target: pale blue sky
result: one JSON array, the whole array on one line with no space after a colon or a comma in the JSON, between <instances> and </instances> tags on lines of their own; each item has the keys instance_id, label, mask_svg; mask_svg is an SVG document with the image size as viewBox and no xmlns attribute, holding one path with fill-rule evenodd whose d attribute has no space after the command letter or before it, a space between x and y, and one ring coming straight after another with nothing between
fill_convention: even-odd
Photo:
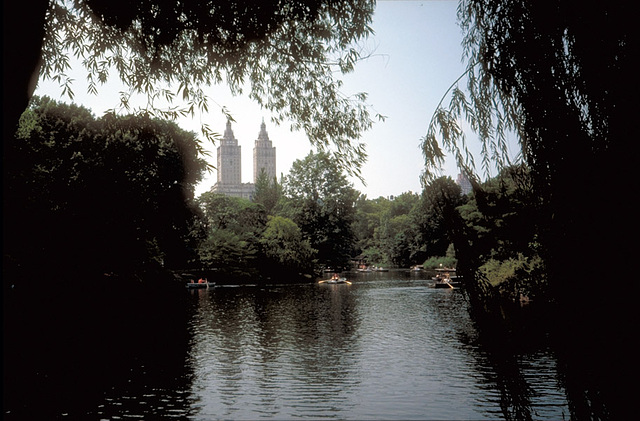
<instances>
[{"instance_id":1,"label":"pale blue sky","mask_svg":"<svg viewBox=\"0 0 640 421\"><path fill-rule=\"evenodd\" d=\"M386 121L375 123L373 128L364 134L362 141L367 144L368 161L362 170L367 186L354 179L354 187L371 198L400 194L407 191L420 192L421 186L419 178L424 165L424 160L419 146L421 137L425 134L430 118L442 96L451 84L464 70L461 43L462 35L456 20L457 1L378 1L372 27L376 33L366 41L367 48L375 53L373 57L357 64L355 71L344 77L343 93L352 94L363 91L369 93L368 102L377 113L387 116ZM233 126L234 133L242 148L242 182L252 182L252 154L253 144L259 133L261 120L265 119L269 136L277 150L277 172L287 174L294 160L303 158L312 149L303 132L290 132L288 123L278 127L269 121L269 113L244 97L231 97L225 87L211 87L210 94L217 103L228 108L236 120ZM98 97L84 94L86 87L83 74L79 73L76 77L74 102L84 105L98 115L118 104L118 88L113 86L101 87ZM209 115L178 120L178 124L185 129L199 133L201 120L222 134L226 122L222 114L215 107ZM59 98L62 90L54 83L42 82L37 90L37 94ZM198 188L197 194L207 191L217 179L214 171ZM454 178L458 171L452 163L447 163L444 173ZM211 163L215 165L215 147L211 147L212 153Z\"/></svg>"}]
</instances>

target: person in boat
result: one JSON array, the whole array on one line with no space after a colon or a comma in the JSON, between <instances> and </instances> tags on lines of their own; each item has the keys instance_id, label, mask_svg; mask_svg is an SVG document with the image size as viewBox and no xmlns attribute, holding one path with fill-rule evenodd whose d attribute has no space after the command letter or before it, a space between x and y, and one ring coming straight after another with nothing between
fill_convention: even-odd
<instances>
[{"instance_id":1,"label":"person in boat","mask_svg":"<svg viewBox=\"0 0 640 421\"><path fill-rule=\"evenodd\" d=\"M331 279L334 280L338 280L339 278L339 277L338 273L334 273Z\"/></svg>"},{"instance_id":2,"label":"person in boat","mask_svg":"<svg viewBox=\"0 0 640 421\"><path fill-rule=\"evenodd\" d=\"M205 279L201 278L198 281L199 284L202 284L207 283L206 277Z\"/></svg>"}]
</instances>

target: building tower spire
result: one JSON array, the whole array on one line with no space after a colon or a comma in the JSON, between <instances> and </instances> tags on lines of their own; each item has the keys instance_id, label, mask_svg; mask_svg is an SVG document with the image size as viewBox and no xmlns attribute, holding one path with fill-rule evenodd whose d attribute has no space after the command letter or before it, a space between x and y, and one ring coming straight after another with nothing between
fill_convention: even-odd
<instances>
[{"instance_id":1,"label":"building tower spire","mask_svg":"<svg viewBox=\"0 0 640 421\"><path fill-rule=\"evenodd\" d=\"M269 180L276 178L276 159L275 150L266 130L265 118L262 118L259 135L255 142L253 161L254 167L254 183L241 183L241 147L232 130L232 121L228 118L224 134L217 149L217 182L210 188L212 193L221 194L233 197L240 197L251 200L255 192L255 182L264 170Z\"/></svg>"},{"instance_id":2,"label":"building tower spire","mask_svg":"<svg viewBox=\"0 0 640 421\"><path fill-rule=\"evenodd\" d=\"M221 144L217 149L217 180L220 185L237 185L241 184L241 148L234 136L231 126L231 121L227 120L226 128L224 134Z\"/></svg>"},{"instance_id":3,"label":"building tower spire","mask_svg":"<svg viewBox=\"0 0 640 421\"><path fill-rule=\"evenodd\" d=\"M226 125L226 127L223 138L223 142L230 144L234 142L236 146L237 145L237 141L234 136L231 126L231 121L232 120L228 119Z\"/></svg>"},{"instance_id":4,"label":"building tower spire","mask_svg":"<svg viewBox=\"0 0 640 421\"><path fill-rule=\"evenodd\" d=\"M256 183L261 172L264 171L269 179L270 180L276 177L276 152L266 130L266 126L263 116L258 137L255 141L254 151L254 183Z\"/></svg>"},{"instance_id":5,"label":"building tower spire","mask_svg":"<svg viewBox=\"0 0 640 421\"><path fill-rule=\"evenodd\" d=\"M260 127L260 131L258 137L256 141L256 146L258 146L258 142L267 142L271 143L269 139L268 134L266 130L266 125L264 121L264 118L262 118L262 122ZM271 146L270 144L267 146Z\"/></svg>"}]
</instances>

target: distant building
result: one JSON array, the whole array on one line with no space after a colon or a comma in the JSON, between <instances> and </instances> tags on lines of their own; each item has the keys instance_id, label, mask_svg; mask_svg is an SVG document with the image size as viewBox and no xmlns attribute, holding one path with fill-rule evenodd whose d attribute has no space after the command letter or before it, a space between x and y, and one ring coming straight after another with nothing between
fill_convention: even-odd
<instances>
[{"instance_id":1,"label":"distant building","mask_svg":"<svg viewBox=\"0 0 640 421\"><path fill-rule=\"evenodd\" d=\"M459 173L457 177L456 183L460 186L463 195L465 195L469 194L472 190L472 186L470 181L468 177L463 173Z\"/></svg>"},{"instance_id":2,"label":"distant building","mask_svg":"<svg viewBox=\"0 0 640 421\"><path fill-rule=\"evenodd\" d=\"M266 126L263 118L260 132L257 139L255 141L255 145L253 151L253 182L256 183L259 175L264 170L270 181L276 177L276 148L272 146L272 142L270 140L266 131Z\"/></svg>"},{"instance_id":3,"label":"distant building","mask_svg":"<svg viewBox=\"0 0 640 421\"><path fill-rule=\"evenodd\" d=\"M211 192L227 196L234 197L238 197L250 200L252 200L255 193L255 183L243 183L235 185L228 185L216 183L211 189Z\"/></svg>"},{"instance_id":4,"label":"distant building","mask_svg":"<svg viewBox=\"0 0 640 421\"><path fill-rule=\"evenodd\" d=\"M239 197L251 200L255 192L255 181L263 168L269 177L276 177L276 153L271 141L266 131L266 126L263 119L258 139L255 142L253 161L254 167L254 183L242 183L241 178L241 147L234 136L230 120L227 123L223 138L217 150L217 181L211 188L211 192L233 197Z\"/></svg>"},{"instance_id":5,"label":"distant building","mask_svg":"<svg viewBox=\"0 0 640 421\"><path fill-rule=\"evenodd\" d=\"M237 185L241 184L241 148L234 136L231 126L231 122L228 120L224 135L220 145L217 149L217 185Z\"/></svg>"}]
</instances>

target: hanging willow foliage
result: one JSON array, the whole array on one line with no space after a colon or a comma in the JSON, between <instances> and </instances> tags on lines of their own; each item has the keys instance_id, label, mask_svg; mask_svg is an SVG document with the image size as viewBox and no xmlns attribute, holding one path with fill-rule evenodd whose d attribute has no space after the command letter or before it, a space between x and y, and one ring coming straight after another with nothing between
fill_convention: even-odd
<instances>
[{"instance_id":1,"label":"hanging willow foliage","mask_svg":"<svg viewBox=\"0 0 640 421\"><path fill-rule=\"evenodd\" d=\"M477 174L476 159L469 146L465 132L466 123L476 136L481 145L480 154L480 163L483 174L487 177L493 168L504 168L515 163L510 156L507 140L507 136L512 132L520 138L521 147L526 148L523 142L526 138L526 134L523 130L521 108L513 99L501 91L489 73L481 71L482 63L475 57L470 57L466 70L446 91L433 114L428 126L427 133L421 140L421 146L425 159L424 184L428 184L441 175L441 169L447 154L451 154L462 171L474 181L481 177ZM447 97L450 101L445 105ZM521 159L520 154L515 160Z\"/></svg>"},{"instance_id":2,"label":"hanging willow foliage","mask_svg":"<svg viewBox=\"0 0 640 421\"><path fill-rule=\"evenodd\" d=\"M597 166L605 159L612 163L625 153L618 149L629 133L630 106L634 98L628 85L632 79L634 46L630 14L624 4L607 2L587 6L574 0L558 0L547 2L504 0L463 0L459 2L458 19L464 33L463 48L467 69L445 94L433 115L421 144L426 161L425 180L432 179L442 164L445 152L452 153L463 170L473 174L475 163L466 143L463 122L467 123L481 142L481 167L486 172L495 163L499 168L510 164L506 140L507 134L514 133L519 139L522 159L531 167L539 190L551 196L554 190L566 188L572 170Z\"/></svg>"},{"instance_id":3,"label":"hanging willow foliage","mask_svg":"<svg viewBox=\"0 0 640 421\"><path fill-rule=\"evenodd\" d=\"M320 149L331 150L337 160L358 177L366 156L365 147L359 140L363 132L372 126L365 93L347 96L341 92L341 81L334 76L352 71L364 53L357 43L372 33L371 23L375 2L370 0L326 1L281 0L220 2L211 0L158 2L149 0L115 1L91 0L54 0L48 9L46 34L42 54L41 78L48 78L60 83L64 94L73 99L73 82L68 75L72 56L80 59L86 73L89 94L97 94L101 86L115 73L129 90L122 92L118 110L171 119L208 112L214 102L205 92L208 85L226 83L234 95L244 93L271 112L275 123L292 122L292 129L305 131L311 143ZM131 98L138 95L146 96L147 104L143 109L132 109ZM218 136L204 123L201 135L214 142ZM227 118L231 117L228 109L220 107Z\"/></svg>"}]
</instances>

